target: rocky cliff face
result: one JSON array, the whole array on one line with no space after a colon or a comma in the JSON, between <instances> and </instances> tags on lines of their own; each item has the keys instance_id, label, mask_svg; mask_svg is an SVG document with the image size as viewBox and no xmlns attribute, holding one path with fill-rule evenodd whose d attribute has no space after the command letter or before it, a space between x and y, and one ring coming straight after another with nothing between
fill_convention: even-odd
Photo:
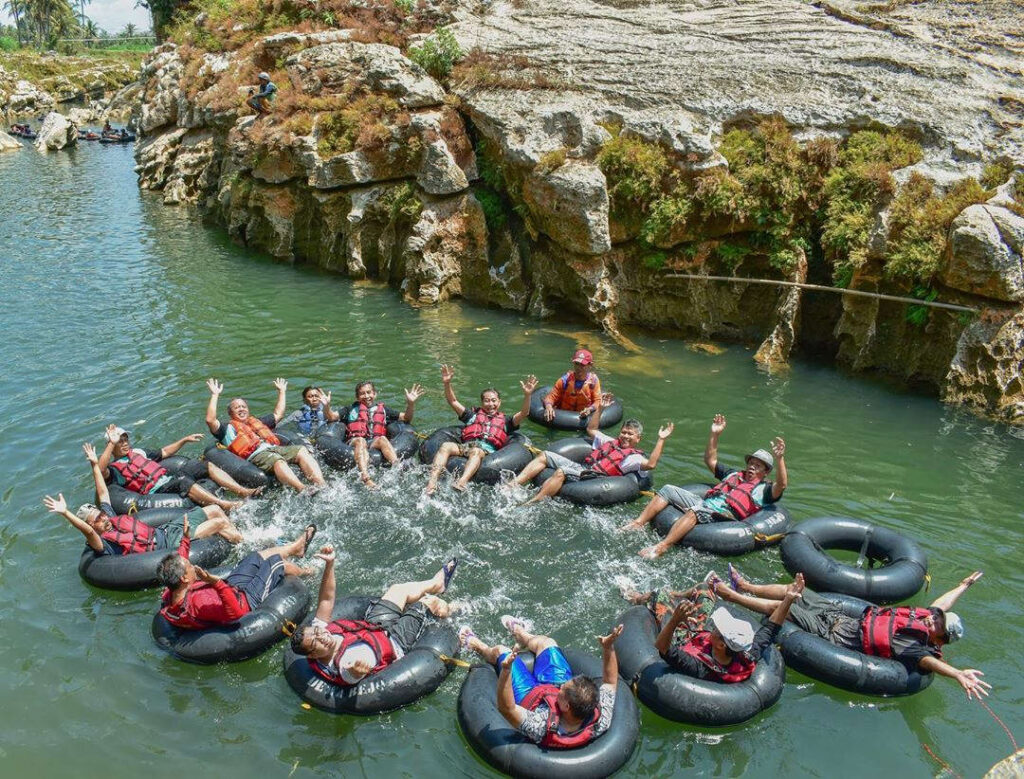
<instances>
[{"instance_id":1,"label":"rocky cliff face","mask_svg":"<svg viewBox=\"0 0 1024 779\"><path fill-rule=\"evenodd\" d=\"M470 55L444 88L393 46L367 42L352 29L272 34L227 54L162 47L144 64L137 158L141 186L162 191L166 203L198 203L240 241L285 259L309 261L354 277L386 279L417 305L458 297L539 315L569 310L617 335L627 326L758 343L757 360L781 366L795 347L828 354L853 370L891 374L1014 423L1024 423L1021 210L1011 177L1023 158L1019 60L1005 54L1020 45L1020 22L982 4L920 2L909 9L782 2L529 1L459 9L454 31ZM754 173L739 171L732 129L754 127L771 116L805 146L800 170L822 169L816 186L827 195L846 152L840 142L858 130L898 128L923 151L893 165L880 192L827 223L818 216L840 201L813 200L807 192L753 196ZM715 274L829 284L840 265L850 270L843 282L859 290L935 298L984 312L917 310L899 302L677 276ZM611 171L608 151L620 142L627 163L643 173L646 154L660 166L656 185L676 187L656 201L624 208L623 187L638 183ZM261 69L271 69L281 91L272 117L254 119L243 106L247 86ZM822 231L834 230L831 246L848 246L850 223L860 226L856 263L824 253ZM964 38L947 34L951 8L975 24ZM969 177L991 176L996 162L998 191L962 186ZM922 192L916 205L900 192Z\"/></svg>"}]
</instances>

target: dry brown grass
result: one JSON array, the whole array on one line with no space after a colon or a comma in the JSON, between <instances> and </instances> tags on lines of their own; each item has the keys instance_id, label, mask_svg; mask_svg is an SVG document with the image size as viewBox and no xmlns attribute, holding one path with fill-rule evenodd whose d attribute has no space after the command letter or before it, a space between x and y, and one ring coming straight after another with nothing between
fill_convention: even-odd
<instances>
[{"instance_id":1,"label":"dry brown grass","mask_svg":"<svg viewBox=\"0 0 1024 779\"><path fill-rule=\"evenodd\" d=\"M568 90L572 88L563 77L543 72L539 66L524 55L496 54L475 47L454 67L451 77L452 84L469 89L549 90Z\"/></svg>"}]
</instances>

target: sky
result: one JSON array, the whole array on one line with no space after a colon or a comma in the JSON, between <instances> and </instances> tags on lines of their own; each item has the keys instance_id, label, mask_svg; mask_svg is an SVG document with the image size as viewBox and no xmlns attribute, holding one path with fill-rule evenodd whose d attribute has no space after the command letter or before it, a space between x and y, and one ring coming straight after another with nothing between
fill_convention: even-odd
<instances>
[{"instance_id":1,"label":"sky","mask_svg":"<svg viewBox=\"0 0 1024 779\"><path fill-rule=\"evenodd\" d=\"M116 33L121 30L130 22L140 29L147 30L151 27L151 20L148 10L136 6L135 0L91 0L86 6L85 12L87 17L93 20L101 28L111 33ZM10 15L0 12L0 19L5 23L11 23ZM72 0L73 5L77 8L77 0Z\"/></svg>"}]
</instances>

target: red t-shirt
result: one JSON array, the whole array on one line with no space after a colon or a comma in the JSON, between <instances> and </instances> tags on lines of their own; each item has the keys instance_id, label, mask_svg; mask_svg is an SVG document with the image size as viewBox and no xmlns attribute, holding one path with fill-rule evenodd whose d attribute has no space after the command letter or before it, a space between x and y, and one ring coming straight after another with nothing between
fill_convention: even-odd
<instances>
[{"instance_id":1,"label":"red t-shirt","mask_svg":"<svg viewBox=\"0 0 1024 779\"><path fill-rule=\"evenodd\" d=\"M184 598L177 604L170 603L171 590L166 588L162 595L163 606L160 612L172 625L184 629L204 629L215 625L230 624L237 621L251 610L244 594L221 579L212 584L198 580L190 585ZM182 543L184 550L183 557L188 555L187 537Z\"/></svg>"}]
</instances>

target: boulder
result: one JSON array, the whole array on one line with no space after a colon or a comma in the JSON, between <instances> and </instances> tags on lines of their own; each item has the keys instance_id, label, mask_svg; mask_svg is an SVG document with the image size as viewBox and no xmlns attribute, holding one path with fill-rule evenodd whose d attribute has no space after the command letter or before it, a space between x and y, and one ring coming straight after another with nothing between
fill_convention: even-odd
<instances>
[{"instance_id":1,"label":"boulder","mask_svg":"<svg viewBox=\"0 0 1024 779\"><path fill-rule=\"evenodd\" d=\"M1021 369L1024 364L1024 312L986 312L962 332L943 390L943 401L967 405L982 413L992 416L1009 424L1024 425L1024 376Z\"/></svg>"},{"instance_id":2,"label":"boulder","mask_svg":"<svg viewBox=\"0 0 1024 779\"><path fill-rule=\"evenodd\" d=\"M10 151L14 151L22 148L22 144L15 138L4 132L0 131L0 153Z\"/></svg>"},{"instance_id":3,"label":"boulder","mask_svg":"<svg viewBox=\"0 0 1024 779\"><path fill-rule=\"evenodd\" d=\"M581 254L596 255L608 252L611 248L608 218L609 203L605 176L596 165L578 160L569 160L553 171L531 173L524 182L522 191L523 199L537 228L569 251Z\"/></svg>"},{"instance_id":4,"label":"boulder","mask_svg":"<svg viewBox=\"0 0 1024 779\"><path fill-rule=\"evenodd\" d=\"M35 140L35 147L41 151L57 150L62 149L77 142L78 134L77 126L60 113L50 112L45 118Z\"/></svg>"},{"instance_id":5,"label":"boulder","mask_svg":"<svg viewBox=\"0 0 1024 779\"><path fill-rule=\"evenodd\" d=\"M37 113L51 110L55 107L56 102L52 95L40 89L27 80L18 80L7 99L7 111L13 116L18 116Z\"/></svg>"},{"instance_id":6,"label":"boulder","mask_svg":"<svg viewBox=\"0 0 1024 779\"><path fill-rule=\"evenodd\" d=\"M951 226L948 257L940 275L941 282L954 289L1004 302L1024 302L1024 270L1022 266L1022 245L1024 241L1024 218L1001 206L979 204L970 206L957 216Z\"/></svg>"}]
</instances>

